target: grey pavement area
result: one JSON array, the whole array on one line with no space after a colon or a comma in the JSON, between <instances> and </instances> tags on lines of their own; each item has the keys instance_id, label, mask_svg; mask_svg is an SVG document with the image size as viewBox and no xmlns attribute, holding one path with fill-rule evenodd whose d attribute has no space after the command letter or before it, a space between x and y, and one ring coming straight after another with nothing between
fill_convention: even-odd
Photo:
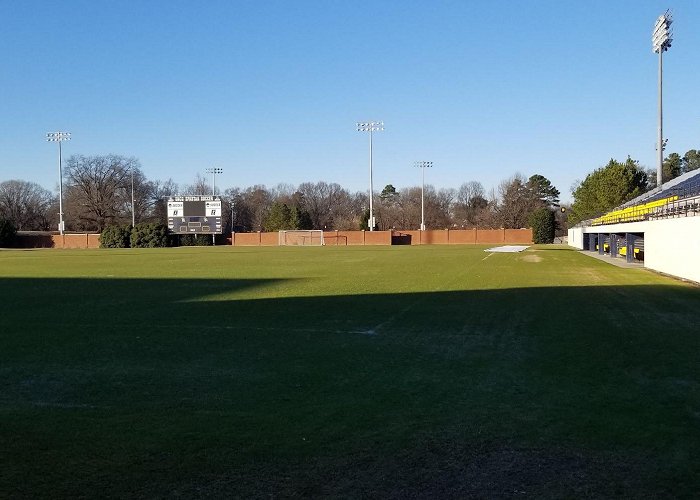
<instances>
[{"instance_id":1,"label":"grey pavement area","mask_svg":"<svg viewBox=\"0 0 700 500\"><path fill-rule=\"evenodd\" d=\"M627 263L625 258L619 257L615 258L610 256L609 254L600 255L597 251L580 251L580 253L584 254L610 264L620 267L625 268L644 269L644 263L641 261L636 261L633 263Z\"/></svg>"}]
</instances>

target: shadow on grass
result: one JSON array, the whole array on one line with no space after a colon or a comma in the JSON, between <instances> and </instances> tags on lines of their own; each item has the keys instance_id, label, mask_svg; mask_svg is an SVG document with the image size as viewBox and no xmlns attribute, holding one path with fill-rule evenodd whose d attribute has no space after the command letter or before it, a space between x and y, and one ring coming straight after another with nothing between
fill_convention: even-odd
<instances>
[{"instance_id":1,"label":"shadow on grass","mask_svg":"<svg viewBox=\"0 0 700 500\"><path fill-rule=\"evenodd\" d=\"M434 496L599 496L690 495L699 489L697 448L700 444L700 343L696 325L700 289L683 286L552 287L424 293L339 295L316 297L272 297L276 289L293 291L298 283L287 280L0 279L0 332L0 463L9 464L0 478L0 496L85 496L106 491L115 496Z\"/></svg>"}]
</instances>

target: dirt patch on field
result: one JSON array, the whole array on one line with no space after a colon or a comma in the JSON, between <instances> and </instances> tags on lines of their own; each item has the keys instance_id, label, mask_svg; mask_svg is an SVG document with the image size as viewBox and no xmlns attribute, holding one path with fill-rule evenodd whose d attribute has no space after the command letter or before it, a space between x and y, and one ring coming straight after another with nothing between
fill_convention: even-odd
<instances>
[{"instance_id":1,"label":"dirt patch on field","mask_svg":"<svg viewBox=\"0 0 700 500\"><path fill-rule=\"evenodd\" d=\"M527 262L536 263L541 262L543 258L538 255L533 253L534 254L527 254L520 257L520 260Z\"/></svg>"}]
</instances>

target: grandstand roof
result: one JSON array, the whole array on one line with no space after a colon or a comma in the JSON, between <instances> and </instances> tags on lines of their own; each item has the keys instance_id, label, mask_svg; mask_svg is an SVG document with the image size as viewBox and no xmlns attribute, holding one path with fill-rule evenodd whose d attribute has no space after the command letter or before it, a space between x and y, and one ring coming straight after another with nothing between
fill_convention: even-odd
<instances>
[{"instance_id":1,"label":"grandstand roof","mask_svg":"<svg viewBox=\"0 0 700 500\"><path fill-rule=\"evenodd\" d=\"M692 196L700 195L700 169L688 172L665 183L659 188L653 189L623 204L618 208L624 208L665 198L676 196L680 199Z\"/></svg>"}]
</instances>

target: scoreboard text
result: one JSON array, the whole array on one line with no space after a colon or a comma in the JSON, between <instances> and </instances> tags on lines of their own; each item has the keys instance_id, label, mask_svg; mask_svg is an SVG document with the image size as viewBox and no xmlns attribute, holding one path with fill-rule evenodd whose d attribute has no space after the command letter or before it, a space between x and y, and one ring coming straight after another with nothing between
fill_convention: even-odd
<instances>
[{"instance_id":1,"label":"scoreboard text","mask_svg":"<svg viewBox=\"0 0 700 500\"><path fill-rule=\"evenodd\" d=\"M222 205L220 196L210 196L188 195L169 197L167 203L168 229L175 234L222 234Z\"/></svg>"}]
</instances>

